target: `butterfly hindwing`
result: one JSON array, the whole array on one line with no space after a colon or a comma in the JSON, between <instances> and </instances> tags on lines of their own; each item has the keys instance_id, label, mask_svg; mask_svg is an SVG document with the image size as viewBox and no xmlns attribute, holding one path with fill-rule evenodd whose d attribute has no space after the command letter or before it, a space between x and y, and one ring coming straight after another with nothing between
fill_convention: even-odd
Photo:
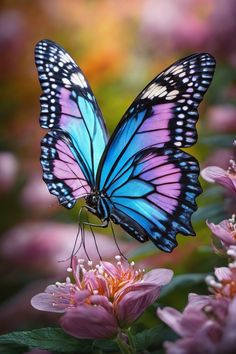
<instances>
[{"instance_id":1,"label":"butterfly hindwing","mask_svg":"<svg viewBox=\"0 0 236 354\"><path fill-rule=\"evenodd\" d=\"M197 108L210 84L214 72L215 62L212 56L208 54L196 54L178 61L160 74L140 93L123 117L113 134L103 155L103 160L98 171L97 184L98 188L105 189L111 184L116 176L135 154L142 150L152 147L166 148L171 147L188 147L194 144L197 138L196 125L198 114Z\"/></svg>"},{"instance_id":2,"label":"butterfly hindwing","mask_svg":"<svg viewBox=\"0 0 236 354\"><path fill-rule=\"evenodd\" d=\"M175 238L177 233L181 233L185 235L194 235L190 219L192 214L197 208L195 198L201 193L201 188L198 181L199 169L198 163L192 156L178 149L162 149L152 148L136 155L131 164L124 174L120 176L109 190L109 198L113 206L112 217L117 222L133 236L141 241L151 239L157 247L165 251L171 251L177 244Z\"/></svg>"},{"instance_id":3,"label":"butterfly hindwing","mask_svg":"<svg viewBox=\"0 0 236 354\"><path fill-rule=\"evenodd\" d=\"M98 105L90 87L82 72L73 60L65 50L56 44L47 40L43 40L36 45L35 52L35 59L39 75L39 79L43 92L41 99L41 108L40 123L42 127L52 130L52 134L45 137L42 142L42 155L41 159L44 170L44 178L51 192L53 191L47 173L53 178L57 180L63 188L56 188L56 192L60 203L68 207L72 204L62 203L64 196L64 186L70 194L69 194L73 200L78 197L78 193L74 191L72 185L68 185L68 179L64 180L62 172L57 172L57 167L59 164L54 162L53 167L50 171L45 171L46 160L49 159L45 154L46 148L50 139L57 140L53 148L57 150L59 144L63 145L64 150L72 154L71 158L75 160L81 171L83 178L78 177L82 185L85 179L90 187L94 186L97 169L103 152L108 139L107 131ZM60 158L62 153L57 151L57 158ZM53 164L49 161L47 168ZM66 139L59 141L66 135ZM73 186L78 187L75 182ZM52 147L49 143L51 151ZM82 176L79 172L78 176ZM57 177L61 174L61 178Z\"/></svg>"},{"instance_id":4,"label":"butterfly hindwing","mask_svg":"<svg viewBox=\"0 0 236 354\"><path fill-rule=\"evenodd\" d=\"M47 185L50 192L58 197L60 204L61 204L68 208L72 208L74 205L77 199L85 196L89 194L91 189L80 167L78 159L79 156L76 151L68 136L61 132L55 131L51 131L42 139L41 146L41 163L43 171L43 178Z\"/></svg>"}]
</instances>

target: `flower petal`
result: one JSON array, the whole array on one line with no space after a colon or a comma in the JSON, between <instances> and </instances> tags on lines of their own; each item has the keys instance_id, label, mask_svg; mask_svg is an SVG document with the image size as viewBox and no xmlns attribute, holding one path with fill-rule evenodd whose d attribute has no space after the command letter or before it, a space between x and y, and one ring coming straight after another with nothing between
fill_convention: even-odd
<instances>
[{"instance_id":1,"label":"flower petal","mask_svg":"<svg viewBox=\"0 0 236 354\"><path fill-rule=\"evenodd\" d=\"M31 305L36 309L42 311L55 312L62 313L66 310L68 306L62 307L60 308L56 306L54 306L54 299L52 294L42 293L40 293L36 295L31 299Z\"/></svg>"},{"instance_id":2,"label":"flower petal","mask_svg":"<svg viewBox=\"0 0 236 354\"><path fill-rule=\"evenodd\" d=\"M69 334L75 337L79 338L90 339L94 339L111 338L117 335L118 331L118 325L114 315L105 308L99 305L95 306L85 304L83 305L79 305L78 307L69 309L65 314L61 317L60 322L61 327Z\"/></svg>"},{"instance_id":3,"label":"flower petal","mask_svg":"<svg viewBox=\"0 0 236 354\"><path fill-rule=\"evenodd\" d=\"M232 278L232 274L231 270L227 267L217 267L219 268L215 268L215 275L220 282L223 280L231 280Z\"/></svg>"},{"instance_id":4,"label":"flower petal","mask_svg":"<svg viewBox=\"0 0 236 354\"><path fill-rule=\"evenodd\" d=\"M154 269L144 274L143 281L146 283L150 283L154 284L158 286L163 286L170 282L173 276L173 271L169 269L166 269L163 268L159 269Z\"/></svg>"},{"instance_id":5,"label":"flower petal","mask_svg":"<svg viewBox=\"0 0 236 354\"><path fill-rule=\"evenodd\" d=\"M107 273L112 277L115 278L115 277L119 277L120 275L117 267L111 263L106 261L102 261L101 264L102 267L106 272Z\"/></svg>"},{"instance_id":6,"label":"flower petal","mask_svg":"<svg viewBox=\"0 0 236 354\"><path fill-rule=\"evenodd\" d=\"M223 169L219 167L215 166L209 166L205 168L201 171L201 176L207 181L211 183L217 182L216 181L220 178L222 178L226 176L226 171Z\"/></svg>"},{"instance_id":7,"label":"flower petal","mask_svg":"<svg viewBox=\"0 0 236 354\"><path fill-rule=\"evenodd\" d=\"M163 309L159 308L157 309L157 313L158 317L176 332L177 334L182 335L182 327L181 323L182 315L180 312L173 308L169 307L164 307Z\"/></svg>"},{"instance_id":8,"label":"flower petal","mask_svg":"<svg viewBox=\"0 0 236 354\"><path fill-rule=\"evenodd\" d=\"M228 312L228 314L226 322L226 326L225 326L223 335L221 340L220 349L225 353L233 353L235 352L236 344L235 327L236 329L236 296L229 305Z\"/></svg>"},{"instance_id":9,"label":"flower petal","mask_svg":"<svg viewBox=\"0 0 236 354\"><path fill-rule=\"evenodd\" d=\"M142 283L144 284L135 284L129 288L125 288L125 294L119 293L119 297L116 299L114 304L116 313L119 323L121 327L128 326L133 322L143 313L146 308L156 300L160 292L160 287L153 284L148 284Z\"/></svg>"},{"instance_id":10,"label":"flower petal","mask_svg":"<svg viewBox=\"0 0 236 354\"><path fill-rule=\"evenodd\" d=\"M65 312L66 309L71 306L72 292L74 285L70 284L60 283L57 285L50 285L46 288L44 293L40 293L34 296L31 300L31 304L34 308L42 311L57 312Z\"/></svg>"},{"instance_id":11,"label":"flower petal","mask_svg":"<svg viewBox=\"0 0 236 354\"><path fill-rule=\"evenodd\" d=\"M215 166L211 166L207 167L201 171L201 176L207 181L211 183L215 182L221 185L229 190L232 194L232 196L236 197L236 178L230 174L229 174L223 169L219 167Z\"/></svg>"},{"instance_id":12,"label":"flower petal","mask_svg":"<svg viewBox=\"0 0 236 354\"><path fill-rule=\"evenodd\" d=\"M206 223L207 225L215 236L218 238L227 246L236 244L236 240L232 235L232 233L229 227L229 222L228 220L224 220L222 221L218 224L210 223L207 219Z\"/></svg>"}]
</instances>

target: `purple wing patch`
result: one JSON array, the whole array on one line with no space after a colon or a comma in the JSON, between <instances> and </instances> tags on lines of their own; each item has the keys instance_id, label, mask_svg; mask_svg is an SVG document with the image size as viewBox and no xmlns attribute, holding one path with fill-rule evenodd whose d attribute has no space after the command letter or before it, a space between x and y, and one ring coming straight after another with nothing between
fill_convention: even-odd
<instances>
[{"instance_id":1,"label":"purple wing patch","mask_svg":"<svg viewBox=\"0 0 236 354\"><path fill-rule=\"evenodd\" d=\"M68 208L72 208L74 205L77 199L85 196L89 194L91 189L77 161L73 151L74 150L69 139L64 134L54 131L49 133L42 139L41 146L41 162L43 170L43 178L47 185L50 192L58 197L60 204L61 204Z\"/></svg>"}]
</instances>

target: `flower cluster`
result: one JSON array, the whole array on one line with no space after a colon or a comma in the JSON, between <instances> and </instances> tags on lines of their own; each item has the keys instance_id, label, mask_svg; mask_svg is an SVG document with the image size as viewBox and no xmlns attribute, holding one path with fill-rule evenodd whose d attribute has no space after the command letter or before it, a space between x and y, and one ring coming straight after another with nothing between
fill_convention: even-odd
<instances>
[{"instance_id":1,"label":"flower cluster","mask_svg":"<svg viewBox=\"0 0 236 354\"><path fill-rule=\"evenodd\" d=\"M220 167L216 166L209 166L202 170L201 174L203 178L207 181L211 183L216 183L226 188L231 194L231 196L236 197L236 163L234 159L230 159L228 168L229 169L225 170ZM234 143L234 147L236 147L236 140Z\"/></svg>"},{"instance_id":2,"label":"flower cluster","mask_svg":"<svg viewBox=\"0 0 236 354\"><path fill-rule=\"evenodd\" d=\"M207 225L211 230L214 236L220 242L220 251L228 257L228 266L216 268L214 274L206 277L206 282L209 289L210 295L203 296L195 294L189 294L188 303L182 313L173 308L167 307L157 310L157 315L177 333L182 338L174 342L164 342L167 354L235 354L236 342L235 330L236 326L236 219L234 214L228 220L224 220L217 224L207 221ZM208 167L202 171L202 176L210 182L216 182L230 190L232 196L236 197L236 166L235 161L230 160L230 168L226 171L218 167ZM218 253L219 248L215 248Z\"/></svg>"},{"instance_id":3,"label":"flower cluster","mask_svg":"<svg viewBox=\"0 0 236 354\"><path fill-rule=\"evenodd\" d=\"M112 338L117 336L123 328L127 328L143 313L146 308L156 300L160 292L161 287L168 283L172 279L173 271L166 269L155 269L145 273L145 271L140 269L135 269L134 263L122 262L120 256L116 256L116 264L104 261L94 267L92 261L88 261L86 265L84 260L73 256L72 267L68 270L72 273L72 277L67 277L66 282L48 286L44 292L33 297L31 301L32 306L38 310L64 313L59 322L63 329L69 334L78 338Z\"/></svg>"}]
</instances>

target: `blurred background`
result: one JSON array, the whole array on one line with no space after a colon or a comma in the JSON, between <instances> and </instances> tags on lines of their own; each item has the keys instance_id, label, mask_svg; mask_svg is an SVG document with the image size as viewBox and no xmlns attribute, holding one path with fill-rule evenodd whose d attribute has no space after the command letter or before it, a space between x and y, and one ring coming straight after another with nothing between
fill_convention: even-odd
<instances>
[{"instance_id":1,"label":"blurred background","mask_svg":"<svg viewBox=\"0 0 236 354\"><path fill-rule=\"evenodd\" d=\"M191 53L206 51L215 56L217 63L216 73L212 84L200 108L199 135L198 143L188 151L199 159L201 166L217 165L227 169L229 160L234 154L232 147L236 129L236 4L234 0L150 0L121 2L114 0L58 0L12 1L2 0L0 7L0 69L1 73L0 98L1 123L0 128L0 224L1 231L0 246L0 268L1 284L0 327L2 332L52 325L56 326L56 316L38 312L30 307L30 298L51 283L65 278L68 262L62 261L70 256L78 226L77 218L80 203L71 212L58 205L56 197L50 195L41 177L40 157L40 141L46 132L39 127L39 97L41 93L34 63L34 47L37 41L46 38L57 42L65 48L81 67L92 86L110 132L114 129L124 112L147 83L162 70L176 60ZM193 273L202 274L210 271L221 262L211 251L211 237L205 223L206 218L214 222L230 217L234 207L230 195L225 195L222 188L208 184L201 179L204 192L198 199L199 209L194 215L193 224L197 234L195 238L178 237L179 245L171 254L161 253L149 243L142 245L124 234L121 229L115 228L121 250L143 267L171 267L176 274ZM110 230L103 230L103 235L98 228L96 232L98 244L102 245L102 255L104 259L113 258L117 253ZM171 296L161 299L164 304L181 308L187 302L186 295L191 286L186 282L185 287ZM157 319L151 310L139 320L137 326L145 327L157 324ZM86 237L87 248L91 258L99 258L94 250L93 238L88 230ZM190 289L200 293L206 291L203 283L198 282Z\"/></svg>"}]
</instances>

